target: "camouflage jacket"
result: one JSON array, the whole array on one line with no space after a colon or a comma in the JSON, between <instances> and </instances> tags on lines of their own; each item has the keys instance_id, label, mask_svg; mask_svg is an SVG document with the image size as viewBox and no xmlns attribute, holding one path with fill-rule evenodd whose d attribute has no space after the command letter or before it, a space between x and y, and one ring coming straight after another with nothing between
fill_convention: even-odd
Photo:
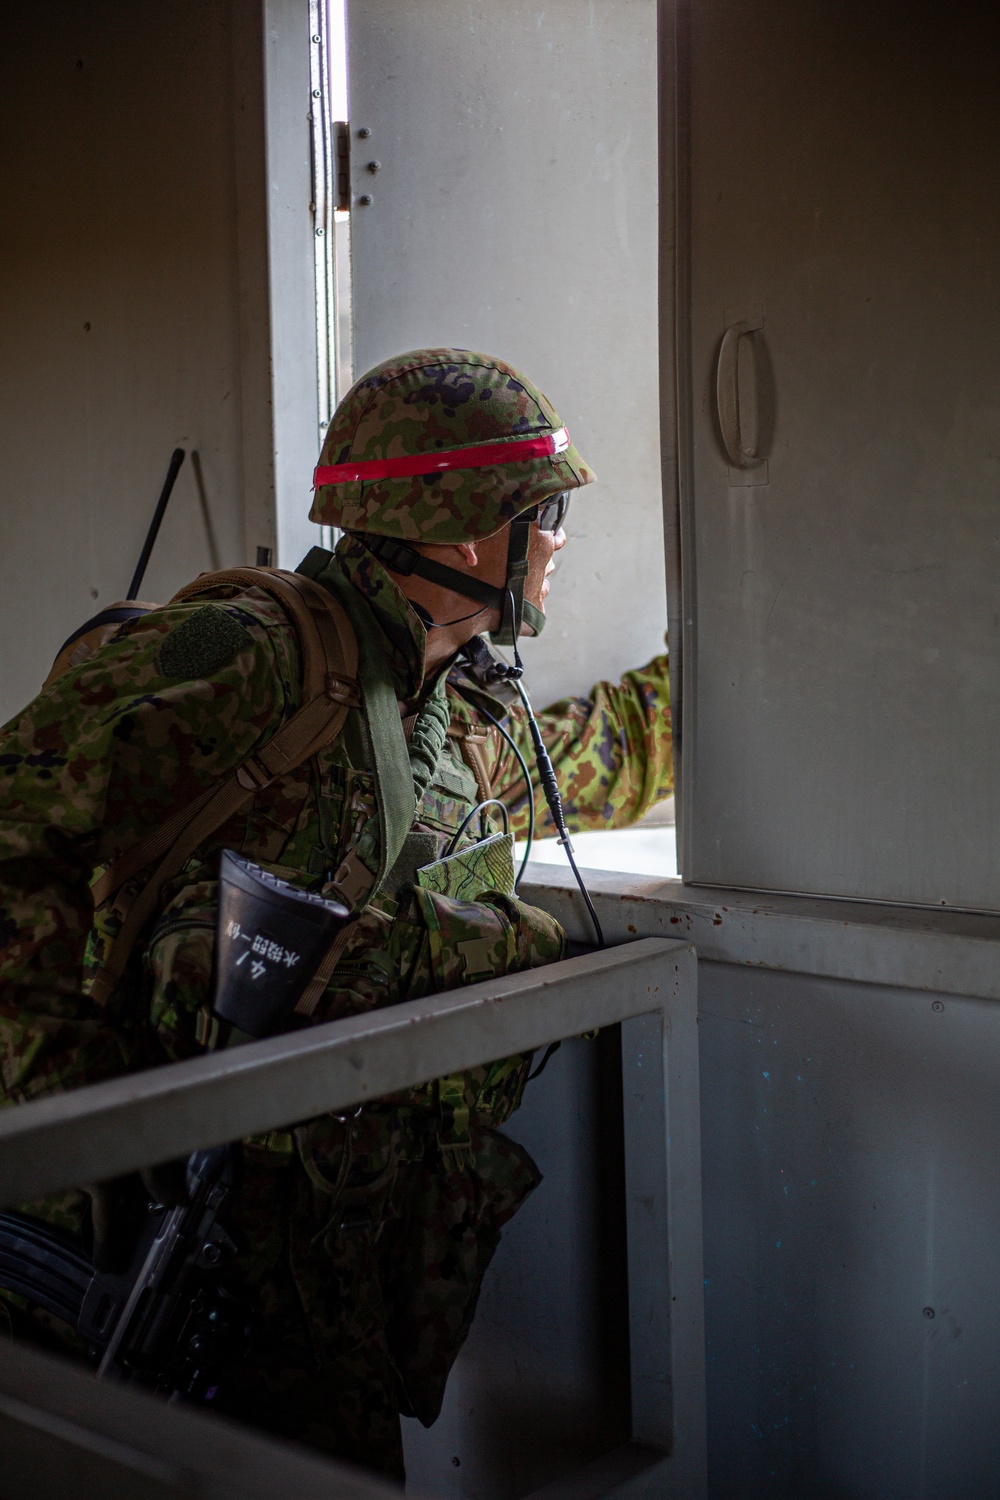
<instances>
[{"instance_id":1,"label":"camouflage jacket","mask_svg":"<svg viewBox=\"0 0 1000 1500\"><path fill-rule=\"evenodd\" d=\"M211 600L204 597L164 607L128 625L112 643L58 680L4 728L0 744L0 1100L10 1103L198 1051L196 1011L204 1001L218 851L226 846L316 889L376 811L360 713L352 713L336 745L256 796L252 808L218 831L169 887L148 944L105 1014L87 1002L86 973L94 947L90 878L123 850L236 765L296 709L301 691L295 632L278 605L260 591ZM458 690L458 673L427 691L423 682L426 630L391 579L360 542L344 538L336 561L369 603L384 636L386 655L403 713L421 710L435 694L450 722L436 765L425 767L415 826L442 850L477 801L490 794L507 803L515 832L527 825L527 794L518 762L503 738ZM627 825L672 790L667 660L663 654L616 685L601 682L589 696L556 703L539 715L573 830ZM354 925L316 1021L396 1002L427 989L419 974L430 965L436 989L474 979L454 944L462 935L427 931L436 919L385 892ZM495 921L517 967L559 956L554 925L524 919L529 907L497 898ZM479 693L480 701L504 721L530 768L533 760L524 712ZM540 792L535 796L538 831L552 831ZM302 569L315 574L330 558L316 549ZM469 828L465 844L500 826L493 817L485 828Z\"/></svg>"},{"instance_id":2,"label":"camouflage jacket","mask_svg":"<svg viewBox=\"0 0 1000 1500\"><path fill-rule=\"evenodd\" d=\"M265 592L222 590L150 612L43 692L0 735L0 1105L199 1052L212 969L219 850L228 846L296 882L316 889L377 822L364 715L352 713L335 745L256 795L251 806L210 838L163 892L161 907L105 1009L88 997L88 976L114 921L90 899L93 874L238 764L296 710L302 691L293 625ZM450 1368L469 1326L483 1275L505 1224L540 1179L527 1153L495 1129L520 1102L528 1060L515 1057L375 1104L356 1117L329 1116L245 1144L245 1178L234 1208L243 1275L256 1289L261 1315L261 1351L220 1377L218 1405L231 1414L394 1474L403 1472L398 1412L434 1421ZM457 673L423 684L426 632L420 619L362 543L344 539L335 557L314 549L301 568L314 577L337 565L371 606L404 718L418 803L410 840L422 865L439 857L476 804L491 794L507 803L517 832L527 827L528 795L516 757L480 709L504 719L529 766L533 759L523 710L486 695ZM508 895L475 862L476 840L500 825L492 814L462 838L473 865L469 890L450 895L416 887L402 855L381 893L348 928L340 959L312 1020L330 1019L560 958L565 939L553 919ZM671 789L670 716L665 655L622 681L552 706L539 717L574 829L624 825L640 816ZM33 1205L32 1211L86 1236L88 1203L79 1193ZM538 829L550 826L539 798ZM12 1305L7 1319L34 1315Z\"/></svg>"}]
</instances>

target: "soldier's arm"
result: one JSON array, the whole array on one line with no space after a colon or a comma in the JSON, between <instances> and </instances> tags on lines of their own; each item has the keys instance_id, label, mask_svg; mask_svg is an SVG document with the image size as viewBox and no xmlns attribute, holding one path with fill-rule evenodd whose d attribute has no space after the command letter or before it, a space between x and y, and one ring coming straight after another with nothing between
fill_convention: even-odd
<instances>
[{"instance_id":1,"label":"soldier's arm","mask_svg":"<svg viewBox=\"0 0 1000 1500\"><path fill-rule=\"evenodd\" d=\"M132 624L124 634L42 692L0 735L0 1103L109 1076L128 1066L135 1045L136 1019L117 1015L113 1001L104 1013L85 996L81 986L85 947L92 923L91 874L240 762L283 710L282 684L298 681L290 632L268 628L269 603L252 607L198 601L163 608Z\"/></svg>"},{"instance_id":2,"label":"soldier's arm","mask_svg":"<svg viewBox=\"0 0 1000 1500\"><path fill-rule=\"evenodd\" d=\"M565 699L536 714L542 736L553 762L570 831L628 826L673 791L673 781L668 656L663 652L643 667L626 673L620 683L598 682L587 697ZM501 740L494 777L495 794L508 804L514 832L521 837L527 830L527 801L522 774L509 747ZM534 772L534 761L526 715L520 703L515 703L505 724L521 751L535 779L536 832L549 836L554 830Z\"/></svg>"}]
</instances>

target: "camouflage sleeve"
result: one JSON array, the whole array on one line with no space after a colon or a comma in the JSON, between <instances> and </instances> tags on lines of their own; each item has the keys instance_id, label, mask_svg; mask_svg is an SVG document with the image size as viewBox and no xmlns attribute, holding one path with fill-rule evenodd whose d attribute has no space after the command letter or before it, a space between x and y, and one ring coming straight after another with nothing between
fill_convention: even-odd
<instances>
[{"instance_id":1,"label":"camouflage sleeve","mask_svg":"<svg viewBox=\"0 0 1000 1500\"><path fill-rule=\"evenodd\" d=\"M673 791L668 656L664 652L642 668L627 672L620 683L599 682L587 697L565 699L536 714L542 736L551 757L571 832L630 825ZM499 749L493 776L494 794L508 804L513 831L520 837L527 831L527 802L522 775L510 747L495 734ZM534 759L525 711L519 702L511 707L506 726L533 773ZM535 785L536 832L547 836L555 832L542 793Z\"/></svg>"},{"instance_id":2,"label":"camouflage sleeve","mask_svg":"<svg viewBox=\"0 0 1000 1500\"><path fill-rule=\"evenodd\" d=\"M80 988L84 953L94 914L89 884L95 867L107 863L240 761L272 726L275 714L287 711L282 698L298 680L294 640L279 607L264 597L222 603L186 602L149 613L44 691L0 735L0 1104L119 1073L126 1063L117 1023L90 1002Z\"/></svg>"}]
</instances>

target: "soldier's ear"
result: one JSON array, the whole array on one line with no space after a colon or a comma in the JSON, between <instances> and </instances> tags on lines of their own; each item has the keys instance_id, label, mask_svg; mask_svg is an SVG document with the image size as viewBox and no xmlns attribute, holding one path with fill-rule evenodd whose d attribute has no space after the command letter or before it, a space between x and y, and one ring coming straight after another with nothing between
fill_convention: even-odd
<instances>
[{"instance_id":1,"label":"soldier's ear","mask_svg":"<svg viewBox=\"0 0 1000 1500\"><path fill-rule=\"evenodd\" d=\"M443 564L448 565L453 561L461 560L468 568L475 568L480 562L480 553L476 543L447 544L415 543L415 549L423 555L439 560Z\"/></svg>"}]
</instances>

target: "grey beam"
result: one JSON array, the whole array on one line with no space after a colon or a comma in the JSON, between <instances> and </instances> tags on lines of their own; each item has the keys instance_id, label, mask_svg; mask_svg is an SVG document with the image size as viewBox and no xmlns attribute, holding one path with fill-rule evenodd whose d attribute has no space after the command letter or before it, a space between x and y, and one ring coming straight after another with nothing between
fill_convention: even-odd
<instances>
[{"instance_id":1,"label":"grey beam","mask_svg":"<svg viewBox=\"0 0 1000 1500\"><path fill-rule=\"evenodd\" d=\"M342 1109L433 1079L662 1007L687 986L693 991L693 953L688 944L647 939L549 966L296 1032L21 1105L0 1113L0 1204L22 1203L85 1181L111 1177L192 1151Z\"/></svg>"},{"instance_id":2,"label":"grey beam","mask_svg":"<svg viewBox=\"0 0 1000 1500\"><path fill-rule=\"evenodd\" d=\"M685 885L678 880L663 880L605 871L586 871L587 883L608 941L615 942L656 935L693 941L702 960L789 971L850 981L1000 1000L1000 916ZM520 894L556 917L574 940L591 942L591 929L570 872L558 866L531 864Z\"/></svg>"},{"instance_id":3,"label":"grey beam","mask_svg":"<svg viewBox=\"0 0 1000 1500\"><path fill-rule=\"evenodd\" d=\"M0 1343L0 1495L9 1500L147 1500L288 1500L400 1500L402 1493L386 1481L292 1445L261 1437L247 1427L111 1383L99 1381L86 1369L7 1341Z\"/></svg>"},{"instance_id":4,"label":"grey beam","mask_svg":"<svg viewBox=\"0 0 1000 1500\"><path fill-rule=\"evenodd\" d=\"M578 1469L553 1481L530 1495L527 1500L665 1500L668 1490L670 1460L665 1458L662 1450L637 1442L629 1442Z\"/></svg>"}]
</instances>

